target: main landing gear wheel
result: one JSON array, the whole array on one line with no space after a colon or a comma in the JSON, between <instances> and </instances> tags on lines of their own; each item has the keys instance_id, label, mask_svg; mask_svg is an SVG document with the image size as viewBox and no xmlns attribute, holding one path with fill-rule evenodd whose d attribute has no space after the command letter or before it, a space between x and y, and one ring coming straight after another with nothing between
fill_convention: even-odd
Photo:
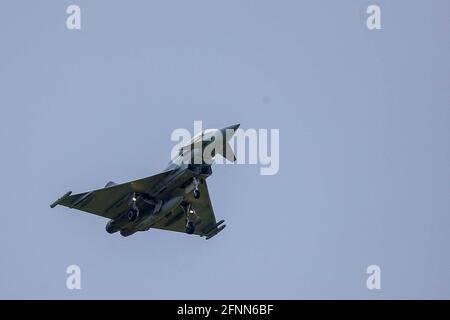
<instances>
[{"instance_id":1,"label":"main landing gear wheel","mask_svg":"<svg viewBox=\"0 0 450 320\"><path fill-rule=\"evenodd\" d=\"M135 221L138 216L138 210L134 208L132 209L128 212L127 217L128 221L132 222Z\"/></svg>"},{"instance_id":2,"label":"main landing gear wheel","mask_svg":"<svg viewBox=\"0 0 450 320\"><path fill-rule=\"evenodd\" d=\"M200 197L200 192L198 188L199 184L199 182L198 178L194 177L193 180L194 187L193 194L195 199L199 199Z\"/></svg>"},{"instance_id":3,"label":"main landing gear wheel","mask_svg":"<svg viewBox=\"0 0 450 320\"><path fill-rule=\"evenodd\" d=\"M189 234L193 234L195 231L195 224L191 221L189 221L186 226L186 233Z\"/></svg>"}]
</instances>

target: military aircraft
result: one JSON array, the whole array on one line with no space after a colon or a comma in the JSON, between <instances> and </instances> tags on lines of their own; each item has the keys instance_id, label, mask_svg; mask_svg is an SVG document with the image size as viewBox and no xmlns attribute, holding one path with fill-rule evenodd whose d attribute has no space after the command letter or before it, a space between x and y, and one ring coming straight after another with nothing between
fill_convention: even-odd
<instances>
[{"instance_id":1,"label":"military aircraft","mask_svg":"<svg viewBox=\"0 0 450 320\"><path fill-rule=\"evenodd\" d=\"M228 142L240 125L236 124L222 129L207 129L197 134L185 145L181 148L176 156L172 158L165 170L158 174L149 177L121 184L117 184L111 181L106 184L104 188L73 195L70 191L50 205L51 209L59 205L84 211L110 219L106 226L106 232L111 233L119 232L123 237L129 236L139 231L146 231L152 228L195 234L208 239L212 238L225 228L224 220L216 221L209 194L206 179L213 173L211 168L217 154L230 161L235 161L236 158ZM206 153L207 148L212 152Z\"/></svg>"}]
</instances>

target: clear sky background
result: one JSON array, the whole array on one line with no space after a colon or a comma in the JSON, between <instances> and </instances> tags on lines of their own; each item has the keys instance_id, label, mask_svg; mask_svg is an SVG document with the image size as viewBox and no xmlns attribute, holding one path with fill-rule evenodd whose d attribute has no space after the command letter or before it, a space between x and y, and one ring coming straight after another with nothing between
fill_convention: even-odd
<instances>
[{"instance_id":1,"label":"clear sky background","mask_svg":"<svg viewBox=\"0 0 450 320\"><path fill-rule=\"evenodd\" d=\"M10 1L0 3L0 196L2 201L0 241L0 298L62 298L187 299L244 298L266 299L340 298L450 298L450 37L450 1L251 1L247 0L215 1ZM209 241L185 234L151 230L126 238L104 232L107 219L62 207L50 209L49 204L70 189L77 193L102 187L109 180L124 182L158 173L169 161L172 131L177 128L193 129L193 120L202 120L206 127L221 127L240 122L242 128L280 128L280 172L274 176L260 176L258 165L216 166L208 184L217 218L227 220L227 229ZM69 32L65 26L67 5L74 3L81 7L82 30ZM375 3L382 7L382 30L369 31L366 26L366 6ZM73 264L81 266L82 290L66 290L66 266ZM366 266L373 264L381 266L381 290L366 289Z\"/></svg>"}]
</instances>

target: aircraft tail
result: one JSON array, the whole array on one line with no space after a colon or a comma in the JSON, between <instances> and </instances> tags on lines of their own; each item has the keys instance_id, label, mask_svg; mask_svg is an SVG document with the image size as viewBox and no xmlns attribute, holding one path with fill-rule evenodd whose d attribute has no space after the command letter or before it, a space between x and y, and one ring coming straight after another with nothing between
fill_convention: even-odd
<instances>
[{"instance_id":1,"label":"aircraft tail","mask_svg":"<svg viewBox=\"0 0 450 320\"><path fill-rule=\"evenodd\" d=\"M236 157L228 141L225 141L222 150L217 150L217 154L218 153L226 159L232 162L236 161Z\"/></svg>"},{"instance_id":2,"label":"aircraft tail","mask_svg":"<svg viewBox=\"0 0 450 320\"><path fill-rule=\"evenodd\" d=\"M111 187L115 185L116 185L118 184L112 181L109 181L105 186L105 188Z\"/></svg>"}]
</instances>

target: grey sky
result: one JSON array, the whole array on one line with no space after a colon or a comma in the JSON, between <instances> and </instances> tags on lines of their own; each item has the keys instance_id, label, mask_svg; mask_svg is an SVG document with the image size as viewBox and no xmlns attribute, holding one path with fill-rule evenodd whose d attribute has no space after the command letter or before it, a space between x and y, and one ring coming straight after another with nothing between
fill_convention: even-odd
<instances>
[{"instance_id":1,"label":"grey sky","mask_svg":"<svg viewBox=\"0 0 450 320\"><path fill-rule=\"evenodd\" d=\"M450 298L450 260L449 256L450 168L450 3L446 1L196 1L11 1L0 2L0 119L2 226L0 234L0 298L151 298L288 298ZM206 127L221 127L239 122L243 128L280 128L280 172L274 176L260 176L258 166L217 166L208 182L217 218L226 219L227 229L210 241L188 235L152 230L126 238L105 233L106 219L61 207L50 209L49 204L68 190L80 192L101 187L109 180L123 182L155 174L167 164L172 146L170 135L175 128L193 128L193 120L203 120ZM65 25L66 7L74 2L82 9L82 31L68 31ZM366 28L366 7L374 2L382 8L382 30L370 31ZM377 263L382 269L382 290L369 291L366 287L366 266ZM68 291L65 286L67 265L78 264L82 271L82 290Z\"/></svg>"}]
</instances>

